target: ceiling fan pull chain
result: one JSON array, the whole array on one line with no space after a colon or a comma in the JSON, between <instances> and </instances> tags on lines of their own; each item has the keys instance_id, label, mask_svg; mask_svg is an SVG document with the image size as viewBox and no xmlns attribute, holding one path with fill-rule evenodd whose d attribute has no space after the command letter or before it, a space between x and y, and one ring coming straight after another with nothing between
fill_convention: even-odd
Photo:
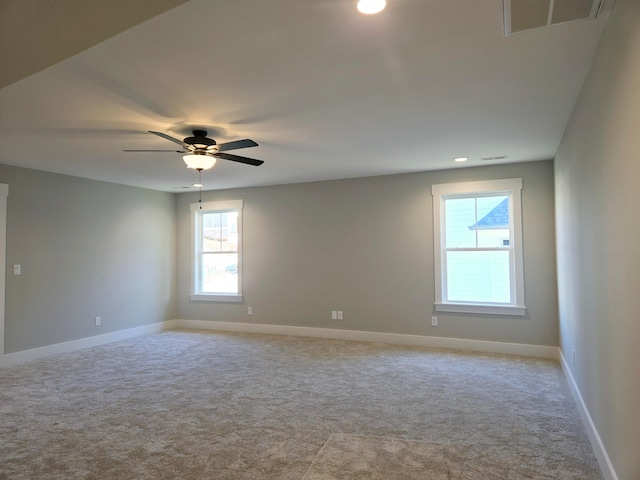
<instances>
[{"instance_id":1,"label":"ceiling fan pull chain","mask_svg":"<svg viewBox=\"0 0 640 480\"><path fill-rule=\"evenodd\" d=\"M202 210L202 200L201 196L202 190L202 169L198 169L199 175L199 209Z\"/></svg>"}]
</instances>

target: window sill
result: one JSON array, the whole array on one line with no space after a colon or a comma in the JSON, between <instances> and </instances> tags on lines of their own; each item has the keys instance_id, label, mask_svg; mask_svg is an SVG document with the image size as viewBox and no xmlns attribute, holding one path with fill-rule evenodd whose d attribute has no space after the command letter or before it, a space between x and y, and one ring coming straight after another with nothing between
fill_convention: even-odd
<instances>
[{"instance_id":1,"label":"window sill","mask_svg":"<svg viewBox=\"0 0 640 480\"><path fill-rule=\"evenodd\" d=\"M494 314L501 315L522 316L526 316L526 307L522 306L485 305L476 304L435 303L435 311L440 312L472 313L479 314Z\"/></svg>"},{"instance_id":2,"label":"window sill","mask_svg":"<svg viewBox=\"0 0 640 480\"><path fill-rule=\"evenodd\" d=\"M211 294L202 293L198 294L190 294L190 301L209 302L228 302L239 303L243 302L243 296L241 295Z\"/></svg>"}]
</instances>

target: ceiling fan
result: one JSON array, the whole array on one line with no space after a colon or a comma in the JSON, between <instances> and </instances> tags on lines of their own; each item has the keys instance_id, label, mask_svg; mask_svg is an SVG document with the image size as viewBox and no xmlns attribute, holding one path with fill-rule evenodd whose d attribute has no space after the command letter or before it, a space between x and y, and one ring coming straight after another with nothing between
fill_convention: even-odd
<instances>
[{"instance_id":1,"label":"ceiling fan","mask_svg":"<svg viewBox=\"0 0 640 480\"><path fill-rule=\"evenodd\" d=\"M198 170L202 170L210 168L216 163L217 158L255 166L263 165L264 161L226 153L226 151L257 146L259 145L252 140L248 139L240 140L219 144L214 140L207 137L207 131L203 130L193 130L193 136L180 140L164 133L153 131L148 132L182 146L182 150L123 150L126 152L163 152L182 153L186 154L183 158L188 167Z\"/></svg>"}]
</instances>

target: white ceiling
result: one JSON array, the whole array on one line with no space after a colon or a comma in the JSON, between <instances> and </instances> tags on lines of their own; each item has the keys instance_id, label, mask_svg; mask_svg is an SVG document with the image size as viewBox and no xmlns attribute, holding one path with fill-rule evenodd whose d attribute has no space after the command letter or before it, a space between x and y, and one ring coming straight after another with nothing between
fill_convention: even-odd
<instances>
[{"instance_id":1,"label":"white ceiling","mask_svg":"<svg viewBox=\"0 0 640 480\"><path fill-rule=\"evenodd\" d=\"M202 177L207 189L278 184L460 167L451 160L459 155L471 157L464 166L488 165L479 158L508 154L508 162L553 159L591 61L607 16L503 36L502 0L389 0L387 10L376 16L359 15L352 0L192 0L0 90L0 163L173 192L196 181L196 172L186 169L179 153L124 153L123 149L172 149L175 145L146 131L161 131L182 139L195 127L203 127L218 143L246 138L256 140L258 147L230 152L266 161L258 168L221 160Z\"/></svg>"}]
</instances>

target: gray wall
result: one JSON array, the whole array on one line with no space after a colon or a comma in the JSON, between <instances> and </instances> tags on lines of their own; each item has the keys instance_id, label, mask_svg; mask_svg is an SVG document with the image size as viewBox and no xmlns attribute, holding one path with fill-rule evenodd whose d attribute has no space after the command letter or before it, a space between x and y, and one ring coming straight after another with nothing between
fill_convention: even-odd
<instances>
[{"instance_id":1,"label":"gray wall","mask_svg":"<svg viewBox=\"0 0 640 480\"><path fill-rule=\"evenodd\" d=\"M7 207L7 255L5 341L5 354L172 319L175 315L175 196L170 194L19 168L0 165L0 182L9 184ZM22 276L13 276L13 264L22 265ZM102 316L102 327L94 326L94 316Z\"/></svg>"},{"instance_id":2,"label":"gray wall","mask_svg":"<svg viewBox=\"0 0 640 480\"><path fill-rule=\"evenodd\" d=\"M193 193L178 194L177 206L178 228L178 265L177 312L180 319L225 321L315 327L449 337L558 346L558 329L554 242L553 164L549 161L529 163L279 186L204 192L202 200L244 199L244 304L215 304L189 301L190 285L190 221L189 204L198 200ZM438 313L440 327L430 327L434 299L432 205L431 184L512 177L523 177L523 208L527 318ZM345 320L339 323L330 319L331 310L344 310ZM247 316L247 306L253 306L254 316Z\"/></svg>"},{"instance_id":3,"label":"gray wall","mask_svg":"<svg viewBox=\"0 0 640 480\"><path fill-rule=\"evenodd\" d=\"M576 351L576 364L570 366L583 398L620 480L636 480L640 478L640 417L638 410L640 403L640 298L640 250L638 242L640 235L640 53L640 0L618 0L604 33L592 67L556 157L557 243L561 338L562 352L571 364L571 351Z\"/></svg>"}]
</instances>

